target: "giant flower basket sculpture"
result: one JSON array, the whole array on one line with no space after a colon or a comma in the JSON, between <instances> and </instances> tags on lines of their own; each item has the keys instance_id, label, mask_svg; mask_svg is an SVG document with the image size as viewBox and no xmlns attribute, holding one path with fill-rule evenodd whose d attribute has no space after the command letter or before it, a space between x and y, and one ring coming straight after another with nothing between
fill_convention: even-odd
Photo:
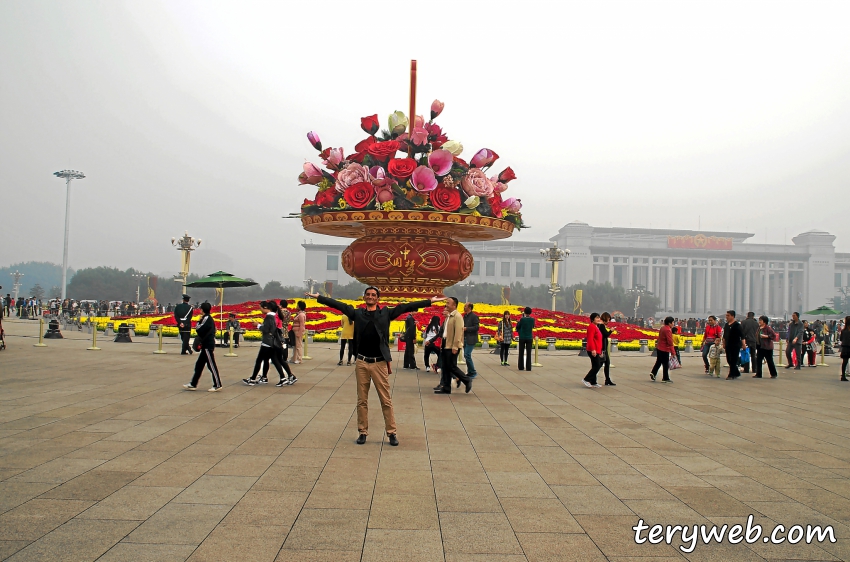
<instances>
[{"instance_id":1,"label":"giant flower basket sculpture","mask_svg":"<svg viewBox=\"0 0 850 562\"><path fill-rule=\"evenodd\" d=\"M310 232L357 239L341 254L345 272L364 283L378 287L383 297L422 297L442 293L443 289L468 277L473 269L473 257L460 242L492 240L506 238L523 226L520 199L502 197L509 183L517 177L509 166L496 175L488 176L488 172L499 156L492 149L480 149L469 162L460 158L463 148L460 142L450 140L435 121L445 105L436 99L431 106L430 121L416 115L413 123L399 110L389 116L387 129L379 132L378 115L361 118L361 126L368 136L356 145L353 153L346 155L343 148L324 148L318 135L311 131L307 137L322 159L323 168L308 162L299 176L300 183L316 186L318 190L313 198L304 200L299 216L305 229Z\"/></svg>"}]
</instances>

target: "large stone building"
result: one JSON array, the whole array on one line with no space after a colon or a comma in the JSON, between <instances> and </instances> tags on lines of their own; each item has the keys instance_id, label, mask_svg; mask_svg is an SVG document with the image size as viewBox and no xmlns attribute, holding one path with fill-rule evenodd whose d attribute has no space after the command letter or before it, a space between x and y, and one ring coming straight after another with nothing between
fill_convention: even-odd
<instances>
[{"instance_id":1,"label":"large stone building","mask_svg":"<svg viewBox=\"0 0 850 562\"><path fill-rule=\"evenodd\" d=\"M850 253L836 253L834 245L835 235L814 230L794 236L791 244L761 244L749 241L753 234L737 232L701 232L685 230L595 227L582 222L570 222L546 242L506 241L464 243L476 260L470 279L474 283L488 282L503 285L519 282L526 286L549 284L551 270L538 251L555 242L572 253L559 268L559 284L566 286L591 280L625 288L643 288L660 298L662 311L678 316L704 316L731 308L741 311L754 311L780 317L826 305L833 306L834 297L843 297L842 291L850 292ZM305 273L314 280L346 284L352 280L340 267L340 254L347 245L306 243Z\"/></svg>"}]
</instances>

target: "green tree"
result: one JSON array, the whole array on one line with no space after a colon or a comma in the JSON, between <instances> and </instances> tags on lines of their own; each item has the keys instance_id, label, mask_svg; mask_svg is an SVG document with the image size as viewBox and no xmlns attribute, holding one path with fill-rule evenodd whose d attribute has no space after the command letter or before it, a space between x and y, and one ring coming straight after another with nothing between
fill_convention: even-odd
<instances>
[{"instance_id":1,"label":"green tree","mask_svg":"<svg viewBox=\"0 0 850 562\"><path fill-rule=\"evenodd\" d=\"M39 300L43 298L45 293L44 289L42 288L40 284L36 283L33 287L31 287L29 291L29 295Z\"/></svg>"}]
</instances>

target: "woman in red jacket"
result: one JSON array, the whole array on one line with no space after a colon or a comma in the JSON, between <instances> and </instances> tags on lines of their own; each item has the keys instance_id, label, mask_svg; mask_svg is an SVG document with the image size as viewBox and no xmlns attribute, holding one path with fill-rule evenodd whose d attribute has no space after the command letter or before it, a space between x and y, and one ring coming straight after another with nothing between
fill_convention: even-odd
<instances>
[{"instance_id":1,"label":"woman in red jacket","mask_svg":"<svg viewBox=\"0 0 850 562\"><path fill-rule=\"evenodd\" d=\"M583 380L584 385L589 388L602 388L597 382L597 374L603 364L602 351L602 335L597 325L601 321L598 314L594 312L590 316L590 323L587 330L586 339L586 349L591 361L591 368Z\"/></svg>"},{"instance_id":2,"label":"woman in red jacket","mask_svg":"<svg viewBox=\"0 0 850 562\"><path fill-rule=\"evenodd\" d=\"M705 366L705 374L709 374L708 352L716 339L721 337L722 333L722 329L717 323L716 317L712 315L708 319L708 323L705 328L702 346L702 356Z\"/></svg>"},{"instance_id":3,"label":"woman in red jacket","mask_svg":"<svg viewBox=\"0 0 850 562\"><path fill-rule=\"evenodd\" d=\"M674 318L670 316L665 318L663 327L660 329L656 344L657 359L655 364L650 373L650 378L655 382L659 367L663 367L663 377L661 382L668 383L672 382L669 377L669 363L670 355L674 350L672 330L672 326L674 322Z\"/></svg>"}]
</instances>

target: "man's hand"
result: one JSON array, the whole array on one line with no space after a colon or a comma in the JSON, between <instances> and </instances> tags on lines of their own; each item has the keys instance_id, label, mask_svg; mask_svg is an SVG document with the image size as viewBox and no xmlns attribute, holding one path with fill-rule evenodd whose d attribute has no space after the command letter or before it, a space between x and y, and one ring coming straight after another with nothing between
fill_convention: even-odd
<instances>
[{"instance_id":1,"label":"man's hand","mask_svg":"<svg viewBox=\"0 0 850 562\"><path fill-rule=\"evenodd\" d=\"M432 303L437 302L444 301L448 300L448 297L444 296L434 296L430 299Z\"/></svg>"},{"instance_id":2,"label":"man's hand","mask_svg":"<svg viewBox=\"0 0 850 562\"><path fill-rule=\"evenodd\" d=\"M459 350L458 348L452 348L452 353L454 354L458 354Z\"/></svg>"},{"instance_id":3,"label":"man's hand","mask_svg":"<svg viewBox=\"0 0 850 562\"><path fill-rule=\"evenodd\" d=\"M315 299L319 297L320 295L317 293L312 293L306 292L305 291L304 296Z\"/></svg>"},{"instance_id":4,"label":"man's hand","mask_svg":"<svg viewBox=\"0 0 850 562\"><path fill-rule=\"evenodd\" d=\"M591 356L596 357L597 353L594 351L592 351L590 352Z\"/></svg>"}]
</instances>

